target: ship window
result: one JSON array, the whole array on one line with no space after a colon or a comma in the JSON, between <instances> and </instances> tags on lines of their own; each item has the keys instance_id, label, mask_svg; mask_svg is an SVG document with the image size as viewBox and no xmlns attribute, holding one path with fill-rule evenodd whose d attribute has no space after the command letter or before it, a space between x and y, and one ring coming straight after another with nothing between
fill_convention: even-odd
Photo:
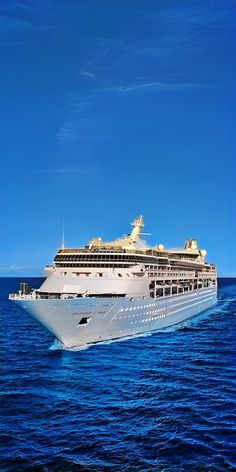
<instances>
[{"instance_id":1,"label":"ship window","mask_svg":"<svg viewBox=\"0 0 236 472\"><path fill-rule=\"evenodd\" d=\"M119 275L117 276L122 277L122 274L120 273L117 274Z\"/></svg>"},{"instance_id":2,"label":"ship window","mask_svg":"<svg viewBox=\"0 0 236 472\"><path fill-rule=\"evenodd\" d=\"M104 276L103 275L103 273L99 272L98 275L100 277Z\"/></svg>"},{"instance_id":3,"label":"ship window","mask_svg":"<svg viewBox=\"0 0 236 472\"><path fill-rule=\"evenodd\" d=\"M91 317L87 318L89 317L82 317L78 324L79 325L84 325L88 324L89 320L90 322Z\"/></svg>"}]
</instances>

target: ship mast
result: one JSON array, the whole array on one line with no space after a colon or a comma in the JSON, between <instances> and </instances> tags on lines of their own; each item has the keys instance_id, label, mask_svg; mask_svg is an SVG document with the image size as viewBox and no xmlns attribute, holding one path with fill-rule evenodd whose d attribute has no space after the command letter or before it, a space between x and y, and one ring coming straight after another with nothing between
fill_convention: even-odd
<instances>
[{"instance_id":1,"label":"ship mast","mask_svg":"<svg viewBox=\"0 0 236 472\"><path fill-rule=\"evenodd\" d=\"M144 226L144 222L143 215L141 215L135 219L131 224L133 227L133 229L129 237L130 241L133 243L137 242L138 239L142 229Z\"/></svg>"},{"instance_id":2,"label":"ship mast","mask_svg":"<svg viewBox=\"0 0 236 472\"><path fill-rule=\"evenodd\" d=\"M62 238L61 249L64 249L65 247L64 232L64 218L63 216L62 229Z\"/></svg>"}]
</instances>

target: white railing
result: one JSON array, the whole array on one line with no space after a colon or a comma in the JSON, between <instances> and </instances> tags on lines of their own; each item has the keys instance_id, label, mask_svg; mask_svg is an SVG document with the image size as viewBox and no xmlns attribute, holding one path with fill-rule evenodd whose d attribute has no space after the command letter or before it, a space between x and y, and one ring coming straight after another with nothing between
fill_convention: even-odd
<instances>
[{"instance_id":1,"label":"white railing","mask_svg":"<svg viewBox=\"0 0 236 472\"><path fill-rule=\"evenodd\" d=\"M26 294L16 293L13 293L9 294L9 299L16 300L21 300L34 299L33 295L31 294Z\"/></svg>"}]
</instances>

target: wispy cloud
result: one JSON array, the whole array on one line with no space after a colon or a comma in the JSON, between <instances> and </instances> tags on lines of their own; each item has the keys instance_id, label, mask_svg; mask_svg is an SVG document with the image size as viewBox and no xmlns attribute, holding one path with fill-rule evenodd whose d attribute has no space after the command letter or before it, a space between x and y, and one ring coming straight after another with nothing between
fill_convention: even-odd
<instances>
[{"instance_id":1,"label":"wispy cloud","mask_svg":"<svg viewBox=\"0 0 236 472\"><path fill-rule=\"evenodd\" d=\"M137 35L135 41L130 33L118 39L112 38L96 38L87 61L80 65L78 76L78 88L72 93L68 93L67 100L68 113L57 134L58 142L66 144L80 142L84 139L107 139L108 134L115 137L109 128L105 134L99 127L99 123L95 124L90 121L101 109L108 113L112 114L112 107L107 104L109 94L121 96L125 99L129 94L151 94L187 92L214 86L215 77L209 78L202 69L195 65L195 56L198 62L200 55L210 48L214 39L208 35L220 25L225 24L229 21L226 9L219 7L218 12L207 4L199 6L197 2L180 7L175 5L171 7L158 7L143 10L142 28L146 26L146 34ZM116 101L112 106L117 106Z\"/></svg>"},{"instance_id":2,"label":"wispy cloud","mask_svg":"<svg viewBox=\"0 0 236 472\"><path fill-rule=\"evenodd\" d=\"M96 134L89 132L89 128L86 134L81 134L80 130L79 132L74 131L74 123L72 124L73 128L72 130L69 126L71 125L67 125L67 128L64 127L60 129L59 130L56 137L58 142L60 143L67 144L71 144L77 142L81 144L85 142L86 143L90 143L96 141L96 142L101 141L107 141L115 139L120 137L118 135L110 134L106 131L101 132L97 132Z\"/></svg>"},{"instance_id":3,"label":"wispy cloud","mask_svg":"<svg viewBox=\"0 0 236 472\"><path fill-rule=\"evenodd\" d=\"M3 41L5 40L1 41L0 39L0 46L4 47L8 47L8 46L10 47L21 46L25 45L25 43L21 41Z\"/></svg>"},{"instance_id":4,"label":"wispy cloud","mask_svg":"<svg viewBox=\"0 0 236 472\"><path fill-rule=\"evenodd\" d=\"M224 3L218 2L217 6L207 2L204 4L194 3L183 6L180 10L179 5L172 6L171 8L164 8L158 12L158 19L165 22L171 23L172 25L177 24L181 26L186 29L192 30L194 26L199 27L210 29L215 28L220 28L230 24L234 21L229 14L227 7L225 7ZM157 18L157 13L153 12L149 15L149 19L155 21Z\"/></svg>"},{"instance_id":5,"label":"wispy cloud","mask_svg":"<svg viewBox=\"0 0 236 472\"><path fill-rule=\"evenodd\" d=\"M16 265L7 265L5 266L0 266L0 272L20 272L25 269L25 267Z\"/></svg>"},{"instance_id":6,"label":"wispy cloud","mask_svg":"<svg viewBox=\"0 0 236 472\"><path fill-rule=\"evenodd\" d=\"M117 84L113 84L109 86L104 86L100 83L100 89L96 87L88 94L83 96L82 93L78 93L68 94L68 117L62 124L57 133L56 138L59 143L64 144L72 144L78 142L92 142L105 141L119 138L118 134L114 133L114 127L112 127L112 122L116 121L120 118L113 117L110 110L109 116L103 116L102 103L106 103L108 94L119 95L125 96L129 94L160 93L187 91L191 91L197 89L209 88L209 84L205 84L200 82L179 82L175 81L167 83L156 81L145 81L143 77L121 85ZM99 110L99 117L94 119L94 109Z\"/></svg>"},{"instance_id":7,"label":"wispy cloud","mask_svg":"<svg viewBox=\"0 0 236 472\"><path fill-rule=\"evenodd\" d=\"M224 272L220 274L220 277L232 278L236 278L236 272L234 271L230 272Z\"/></svg>"},{"instance_id":8,"label":"wispy cloud","mask_svg":"<svg viewBox=\"0 0 236 472\"><path fill-rule=\"evenodd\" d=\"M42 272L42 267L20 265L11 264L4 266L0 266L0 274L7 277L14 276L20 277L21 276L41 276ZM29 256L25 255L26 259Z\"/></svg>"},{"instance_id":9,"label":"wispy cloud","mask_svg":"<svg viewBox=\"0 0 236 472\"><path fill-rule=\"evenodd\" d=\"M91 145L91 143L105 141L115 139L118 137L111 128L112 117L102 116L102 110L101 105L107 93L103 87L99 88L95 88L89 93L84 95L79 93L68 94L67 101L68 99L68 117L62 124L57 133L56 136L58 143L63 144L72 144L77 142ZM92 116L94 106L100 110L99 116Z\"/></svg>"},{"instance_id":10,"label":"wispy cloud","mask_svg":"<svg viewBox=\"0 0 236 472\"><path fill-rule=\"evenodd\" d=\"M163 86L164 85L158 82L148 82L150 83L137 84L129 86L117 86L109 88L105 88L105 91L114 91L122 93L141 89L157 87Z\"/></svg>"},{"instance_id":11,"label":"wispy cloud","mask_svg":"<svg viewBox=\"0 0 236 472\"><path fill-rule=\"evenodd\" d=\"M81 174L81 175L85 174L89 174L92 172L84 169L70 168L62 169L64 168L55 168L53 169L38 169L34 171L38 173L57 174Z\"/></svg>"},{"instance_id":12,"label":"wispy cloud","mask_svg":"<svg viewBox=\"0 0 236 472\"><path fill-rule=\"evenodd\" d=\"M161 91L165 91L171 90L175 91L182 90L186 90L196 88L200 88L208 86L207 84L188 82L190 83L167 83L153 82L149 82L147 83L137 84L126 86L117 86L109 88L105 88L105 91L112 92L125 93L135 91L141 91L145 89L157 88Z\"/></svg>"},{"instance_id":13,"label":"wispy cloud","mask_svg":"<svg viewBox=\"0 0 236 472\"><path fill-rule=\"evenodd\" d=\"M51 2L48 0L34 0L34 3L29 3L29 1L26 2L18 0L17 1L13 1L12 6L12 8L19 9L21 9L27 12L34 12L44 8L48 8L51 7Z\"/></svg>"},{"instance_id":14,"label":"wispy cloud","mask_svg":"<svg viewBox=\"0 0 236 472\"><path fill-rule=\"evenodd\" d=\"M85 70L81 70L80 74L83 76L87 77L92 78L92 79L96 77L97 76L93 73Z\"/></svg>"},{"instance_id":15,"label":"wispy cloud","mask_svg":"<svg viewBox=\"0 0 236 472\"><path fill-rule=\"evenodd\" d=\"M51 30L52 27L46 22L45 17L51 7L49 0L35 0L34 3L29 4L29 2L17 1L12 0L11 2L7 2L1 6L0 21L0 38L1 44L11 45L20 44L14 36L13 42L12 43L10 35L14 33L43 31Z\"/></svg>"},{"instance_id":16,"label":"wispy cloud","mask_svg":"<svg viewBox=\"0 0 236 472\"><path fill-rule=\"evenodd\" d=\"M33 26L31 22L29 20L23 19L12 18L12 17L4 15L0 15L0 34L2 35L7 32L11 31L22 30L32 30Z\"/></svg>"},{"instance_id":17,"label":"wispy cloud","mask_svg":"<svg viewBox=\"0 0 236 472\"><path fill-rule=\"evenodd\" d=\"M96 78L101 81L101 71L104 78L104 72L114 68L118 58L121 55L125 45L122 41L118 41L114 39L101 38L97 37L94 45L94 49L97 52L94 54L81 66L79 75L84 76L90 78Z\"/></svg>"}]
</instances>

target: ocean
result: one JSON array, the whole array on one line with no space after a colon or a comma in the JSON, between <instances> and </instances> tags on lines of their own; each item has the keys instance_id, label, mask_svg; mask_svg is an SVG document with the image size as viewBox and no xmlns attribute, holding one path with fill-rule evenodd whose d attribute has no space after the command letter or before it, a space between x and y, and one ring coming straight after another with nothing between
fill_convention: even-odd
<instances>
[{"instance_id":1,"label":"ocean","mask_svg":"<svg viewBox=\"0 0 236 472\"><path fill-rule=\"evenodd\" d=\"M7 298L8 293L18 290L20 278L0 278L1 348L0 352L1 378L0 472L87 472L91 471L158 472L188 472L236 471L236 365L235 361L236 343L236 279L219 279L219 301L217 306L178 326L149 335L94 345L84 350L64 350L51 334L38 324ZM23 279L33 286L40 286L40 279Z\"/></svg>"}]
</instances>

